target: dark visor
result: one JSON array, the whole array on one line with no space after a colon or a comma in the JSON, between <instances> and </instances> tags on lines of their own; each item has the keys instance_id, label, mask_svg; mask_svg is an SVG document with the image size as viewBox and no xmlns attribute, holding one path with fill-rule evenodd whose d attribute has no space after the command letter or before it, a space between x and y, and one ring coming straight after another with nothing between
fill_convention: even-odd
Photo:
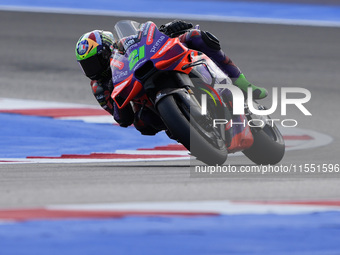
<instances>
[{"instance_id":1,"label":"dark visor","mask_svg":"<svg viewBox=\"0 0 340 255\"><path fill-rule=\"evenodd\" d=\"M94 55L87 59L79 61L79 63L81 66L86 76L90 78L91 79L98 75L100 75L105 69L102 65L101 61L99 60L98 55Z\"/></svg>"}]
</instances>

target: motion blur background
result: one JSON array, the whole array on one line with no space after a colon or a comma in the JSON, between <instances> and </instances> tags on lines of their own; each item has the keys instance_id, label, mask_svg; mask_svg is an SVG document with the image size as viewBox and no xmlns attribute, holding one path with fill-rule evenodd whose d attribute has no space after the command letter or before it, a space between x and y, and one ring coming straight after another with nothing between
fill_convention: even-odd
<instances>
[{"instance_id":1,"label":"motion blur background","mask_svg":"<svg viewBox=\"0 0 340 255\"><path fill-rule=\"evenodd\" d=\"M340 254L340 215L338 210L340 191L339 178L310 177L262 179L240 178L189 178L188 161L183 161L57 164L0 164L0 244L0 254L99 254L305 254ZM331 137L332 142L326 146L287 152L281 164L339 164L338 156L340 152L338 126L340 63L340 9L338 1L299 0L261 1L252 0L237 2L218 0L206 2L202 0L190 1L65 1L0 1L0 57L0 85L2 98L35 100L98 105L90 90L89 81L81 72L74 55L75 45L80 35L94 29L112 30L115 23L122 19L131 19L141 22L152 20L159 26L176 18L200 24L201 29L209 31L218 37L225 52L242 70L250 81L271 91L271 87L302 87L311 91L312 99L306 106L313 116L307 117L294 107L288 108L289 118L297 119L301 129L311 130ZM258 214L252 209L236 215L209 217L200 215L196 217L126 217L111 219L88 219L82 215L75 219L52 220L36 217L23 222L17 221L15 216L33 208L46 208L51 205L95 204L164 202L231 201L260 201L265 203L275 201L310 201L333 205L322 213L290 214L269 212ZM12 129L11 135L1 136L0 144L3 148L14 141L18 142L20 129L2 122L0 128L2 135ZM229 157L228 163L237 166L252 164L246 157ZM118 137L109 137L101 143L115 142ZM205 211L203 203L198 211ZM263 102L270 104L270 97ZM110 207L103 206L104 211ZM34 146L39 147L39 141Z\"/></svg>"}]
</instances>

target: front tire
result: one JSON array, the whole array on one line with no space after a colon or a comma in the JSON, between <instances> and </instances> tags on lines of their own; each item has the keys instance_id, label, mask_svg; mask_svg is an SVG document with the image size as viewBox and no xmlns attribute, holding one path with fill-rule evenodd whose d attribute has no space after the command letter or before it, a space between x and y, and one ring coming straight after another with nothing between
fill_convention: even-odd
<instances>
[{"instance_id":1,"label":"front tire","mask_svg":"<svg viewBox=\"0 0 340 255\"><path fill-rule=\"evenodd\" d=\"M157 108L165 124L176 140L184 145L191 153L194 156L198 159L209 165L223 164L227 160L228 152L224 140L221 138L216 138L215 141L210 141L202 135L201 129L202 129L196 121L189 117L191 112L180 102L181 98L177 98L176 95L168 95L160 100L157 105Z\"/></svg>"}]
</instances>

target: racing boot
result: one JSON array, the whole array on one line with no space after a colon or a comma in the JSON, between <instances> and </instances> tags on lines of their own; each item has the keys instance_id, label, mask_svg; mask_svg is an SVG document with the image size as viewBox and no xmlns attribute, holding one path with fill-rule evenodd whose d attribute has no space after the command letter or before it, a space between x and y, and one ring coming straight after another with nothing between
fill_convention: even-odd
<instances>
[{"instance_id":1,"label":"racing boot","mask_svg":"<svg viewBox=\"0 0 340 255\"><path fill-rule=\"evenodd\" d=\"M249 82L246 78L243 73L241 73L238 78L232 78L233 84L240 88L242 90L245 95L247 95L248 86L249 87L251 87L253 92L253 99L261 99L265 98L268 94L267 90L265 88L261 88L254 85Z\"/></svg>"}]
</instances>

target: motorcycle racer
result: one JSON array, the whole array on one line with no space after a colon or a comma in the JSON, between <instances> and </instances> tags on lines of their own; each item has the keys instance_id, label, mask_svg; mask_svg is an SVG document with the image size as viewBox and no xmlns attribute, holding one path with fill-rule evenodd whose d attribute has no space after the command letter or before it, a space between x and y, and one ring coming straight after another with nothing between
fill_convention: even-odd
<instances>
[{"instance_id":1,"label":"motorcycle racer","mask_svg":"<svg viewBox=\"0 0 340 255\"><path fill-rule=\"evenodd\" d=\"M111 32L98 30L94 30L81 36L76 45L75 51L77 60L86 76L91 79L91 87L94 95L101 107L111 114L120 126L126 127L132 124L144 135L154 135L159 131L152 125L150 125L150 121L159 118L151 111L143 114L144 118L142 120L139 113L140 109L140 105L128 105L120 110L110 96L113 90L112 74L110 67L110 58L115 48L119 51L119 42L117 42ZM247 93L247 88L251 86L253 93L253 99L261 99L267 96L267 91L250 83L241 71L223 51L217 38L209 32L193 28L193 24L182 21L175 20L160 27L159 31L170 37L178 37L181 42L186 46L191 49L203 52L215 62L232 80L234 85L238 86L244 93ZM149 111L146 107L145 111Z\"/></svg>"}]
</instances>

